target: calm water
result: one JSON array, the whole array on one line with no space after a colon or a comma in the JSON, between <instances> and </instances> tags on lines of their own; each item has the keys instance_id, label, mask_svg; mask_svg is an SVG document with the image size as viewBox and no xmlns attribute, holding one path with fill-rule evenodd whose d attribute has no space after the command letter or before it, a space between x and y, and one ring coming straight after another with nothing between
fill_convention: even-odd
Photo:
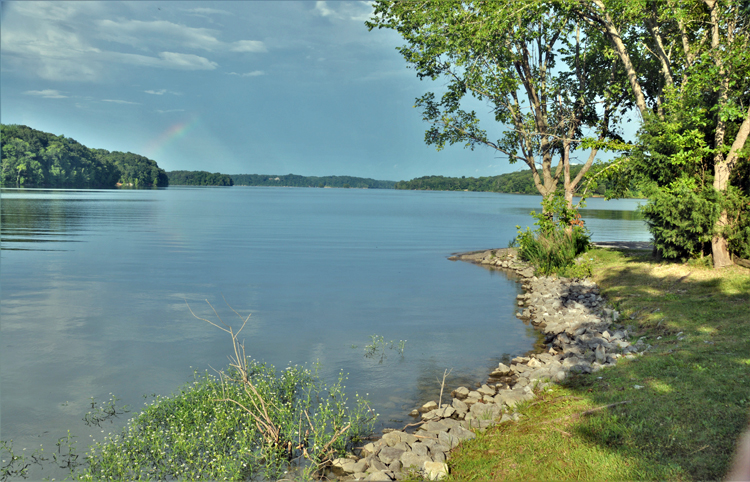
<instances>
[{"instance_id":1,"label":"calm water","mask_svg":"<svg viewBox=\"0 0 750 482\"><path fill-rule=\"evenodd\" d=\"M384 425L398 425L415 405L437 397L442 370L453 369L448 386L483 380L498 360L528 351L535 341L534 332L515 318L513 301L520 287L502 274L445 258L453 252L505 246L515 234L515 226L532 224L528 211L539 208L539 197L485 193L372 190L254 188L173 188L149 191L2 190L2 244L0 276L2 437L30 450L42 443L48 452L69 428L83 443L102 434L80 422L91 396L106 400L112 392L133 408L143 404L143 394L169 394L192 377L192 371L224 367L231 346L227 335L191 316L185 301L200 315L210 317L209 299L226 321L238 321L222 301L222 296L241 314L253 313L244 334L248 354L281 367L320 361L322 375L331 382L341 370L349 374L348 391L368 394ZM592 200L583 214L595 240L649 240L643 222L633 215L637 202ZM383 362L362 356L372 334L407 342L403 358L391 350Z\"/></svg>"}]
</instances>

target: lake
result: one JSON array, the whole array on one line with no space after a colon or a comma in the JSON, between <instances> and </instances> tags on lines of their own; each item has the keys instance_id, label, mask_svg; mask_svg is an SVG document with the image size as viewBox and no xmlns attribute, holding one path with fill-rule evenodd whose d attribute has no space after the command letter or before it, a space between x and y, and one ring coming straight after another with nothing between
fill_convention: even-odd
<instances>
[{"instance_id":1,"label":"lake","mask_svg":"<svg viewBox=\"0 0 750 482\"><path fill-rule=\"evenodd\" d=\"M0 277L2 438L31 451L42 443L48 453L69 428L78 438L81 453L87 442L102 436L101 429L86 427L81 420L89 407L89 399L107 400L111 393L135 409L144 403L143 395L172 393L199 371L224 368L231 348L229 336L191 315L187 303L199 316L215 319L208 300L226 323L241 324L224 300L242 315L252 314L243 333L248 354L283 369L291 364L320 363L320 375L333 382L340 371L348 373L347 392L367 395L384 426L403 426L412 407L438 397L443 370L452 369L446 388L482 381L498 362L531 350L537 335L514 316L514 301L521 287L501 273L446 259L451 253L504 246L516 235L516 225L532 225L529 210L540 210L538 196L464 192L236 187L228 188L175 187L157 190L2 190ZM582 213L595 241L644 241L650 238L645 225L634 213L638 201L590 199ZM372 335L396 342L406 340L403 355L386 348L384 359L363 356ZM108 432L122 426L122 419L104 428ZM37 476L52 476L48 469Z\"/></svg>"}]
</instances>

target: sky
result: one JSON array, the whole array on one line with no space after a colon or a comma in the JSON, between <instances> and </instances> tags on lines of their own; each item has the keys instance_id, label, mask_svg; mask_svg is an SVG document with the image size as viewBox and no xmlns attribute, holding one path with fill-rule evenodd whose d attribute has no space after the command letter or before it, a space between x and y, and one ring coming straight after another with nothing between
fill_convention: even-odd
<instances>
[{"instance_id":1,"label":"sky","mask_svg":"<svg viewBox=\"0 0 750 482\"><path fill-rule=\"evenodd\" d=\"M465 149L458 144L439 151L423 142L427 127L413 101L428 91L441 92L442 81L420 81L395 49L403 43L398 34L389 30L368 30L364 24L373 11L370 2L232 1L228 2L2 1L0 40L0 120L5 124L19 124L75 139L88 147L138 153L154 160L165 170L202 170L232 174L296 174L312 176L346 175L399 181L427 175L464 176L490 176L520 170L524 164L512 164L489 148ZM488 124L490 137L499 138L502 126ZM489 107L477 103L477 113L489 112Z\"/></svg>"}]
</instances>

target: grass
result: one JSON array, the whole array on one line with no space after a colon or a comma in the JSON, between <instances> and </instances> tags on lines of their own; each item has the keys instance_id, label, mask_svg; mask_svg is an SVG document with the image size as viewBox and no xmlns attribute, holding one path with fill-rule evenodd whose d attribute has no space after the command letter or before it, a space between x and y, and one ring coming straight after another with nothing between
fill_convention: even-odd
<instances>
[{"instance_id":1,"label":"grass","mask_svg":"<svg viewBox=\"0 0 750 482\"><path fill-rule=\"evenodd\" d=\"M538 398L521 407L522 421L493 427L455 451L450 462L453 480L719 480L728 472L738 437L747 426L750 406L750 271L737 266L718 271L699 263L682 264L658 262L645 252L594 249L585 256L592 259L593 277L610 303L622 312L625 324L631 324L652 348L642 358L621 361L616 367L589 375L571 376L564 385L539 394ZM627 401L580 417L587 410Z\"/></svg>"}]
</instances>

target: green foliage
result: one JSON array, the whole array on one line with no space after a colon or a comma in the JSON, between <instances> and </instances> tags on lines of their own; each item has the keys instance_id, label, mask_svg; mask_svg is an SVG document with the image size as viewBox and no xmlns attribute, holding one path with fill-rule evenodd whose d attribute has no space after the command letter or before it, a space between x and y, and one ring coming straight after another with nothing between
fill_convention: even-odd
<instances>
[{"instance_id":1,"label":"green foliage","mask_svg":"<svg viewBox=\"0 0 750 482\"><path fill-rule=\"evenodd\" d=\"M740 159L725 191L718 191L713 187L716 149L710 147L716 122L697 99L669 97L673 107L682 106L669 111L661 118L655 115L647 115L639 134L639 146L632 152L628 174L630 178L639 177L648 195L649 202L642 207L641 211L649 226L656 248L663 257L669 259L688 259L711 254L711 240L718 233L727 239L730 252L746 259L750 254L750 216L747 211L750 200L750 176L747 172L750 161L747 157ZM716 224L723 209L727 212L728 224L722 228Z\"/></svg>"},{"instance_id":2,"label":"green foliage","mask_svg":"<svg viewBox=\"0 0 750 482\"><path fill-rule=\"evenodd\" d=\"M295 365L279 372L272 366L248 361L248 375L256 391L248 390L230 370L229 376L196 375L193 382L183 387L178 394L168 397L157 396L120 434L113 435L89 448L86 468L74 475L79 479L156 480L174 479L231 480L255 478L278 479L295 465L308 474L318 469L318 464L342 454L371 431L374 419L366 402L358 397L351 409L344 393L343 373L333 385L327 386L320 381L315 372ZM256 422L256 416L266 416L279 430L277 440L268 440Z\"/></svg>"},{"instance_id":3,"label":"green foliage","mask_svg":"<svg viewBox=\"0 0 750 482\"><path fill-rule=\"evenodd\" d=\"M0 185L7 187L90 188L113 188L118 183L140 187L159 187L168 185L166 174L154 161L132 153L111 152L101 149L90 149L72 139L43 132L21 125L2 125L0 143L2 150L2 166L0 172Z\"/></svg>"},{"instance_id":4,"label":"green foliage","mask_svg":"<svg viewBox=\"0 0 750 482\"><path fill-rule=\"evenodd\" d=\"M130 411L128 406L120 407L117 406L118 397L112 396L108 401L101 404L93 397L90 398L91 409L86 414L83 419L84 423L88 426L96 426L101 427L101 423L107 421L112 422L112 419Z\"/></svg>"},{"instance_id":5,"label":"green foliage","mask_svg":"<svg viewBox=\"0 0 750 482\"><path fill-rule=\"evenodd\" d=\"M347 187L354 188L385 189L393 189L396 183L392 181L376 180L368 178L361 178L349 176L303 176L291 174L285 175L244 174L232 174L231 177L235 185L256 186L310 187L332 187L343 188Z\"/></svg>"},{"instance_id":6,"label":"green foliage","mask_svg":"<svg viewBox=\"0 0 750 482\"><path fill-rule=\"evenodd\" d=\"M514 242L518 246L520 258L533 265L540 274L545 275L556 273L563 276L568 275L568 269L577 273L586 273L585 266L576 268L575 260L581 254L587 251L589 247L589 235L576 208L569 206L562 196L555 195L543 200L543 213L530 212L536 220L535 225L539 227L534 232L527 228L524 232L518 227L518 234Z\"/></svg>"},{"instance_id":7,"label":"green foliage","mask_svg":"<svg viewBox=\"0 0 750 482\"><path fill-rule=\"evenodd\" d=\"M649 202L640 208L652 234L655 247L664 258L670 259L691 258L711 253L711 243L715 223L720 213L719 195L711 186L706 186L696 191L685 179L675 184L669 189L656 189L649 197Z\"/></svg>"},{"instance_id":8,"label":"green foliage","mask_svg":"<svg viewBox=\"0 0 750 482\"><path fill-rule=\"evenodd\" d=\"M43 447L30 454L25 454L26 449L23 449L21 453L17 454L14 450L12 440L7 441L3 440L0 443L0 458L1 462L0 469L0 481L5 481L20 477L26 479L29 469L32 465L37 465L41 466L46 459L43 455Z\"/></svg>"},{"instance_id":9,"label":"green foliage","mask_svg":"<svg viewBox=\"0 0 750 482\"><path fill-rule=\"evenodd\" d=\"M474 178L474 177L462 177L426 176L406 181L400 181L395 184L395 189L416 190L495 192L502 193L539 194L534 182L532 173L529 169L495 176ZM598 179L589 186L589 193L602 196L610 192L614 184L606 178ZM620 197L637 197L641 194L634 185ZM594 164L591 173L586 175L586 180L593 177L606 165L602 164ZM584 165L573 165L570 169L571 177L577 176ZM559 184L556 192L563 193L563 185Z\"/></svg>"},{"instance_id":10,"label":"green foliage","mask_svg":"<svg viewBox=\"0 0 750 482\"><path fill-rule=\"evenodd\" d=\"M179 171L170 171L166 173L169 179L169 185L176 185L211 186L233 186L234 184L231 176L225 174L215 173L210 173L206 171L187 171L181 170Z\"/></svg>"},{"instance_id":11,"label":"green foliage","mask_svg":"<svg viewBox=\"0 0 750 482\"><path fill-rule=\"evenodd\" d=\"M612 81L623 77L622 68L608 56L607 46L598 32L575 16L562 14L559 2L510 2L503 1L418 3L382 0L375 3L374 15L366 23L369 29L386 28L397 31L406 43L397 49L420 79L442 80L441 92L428 92L416 99L415 106L421 108L423 120L431 124L425 134L425 142L440 149L450 144L461 144L470 149L480 146L489 147L512 163L522 160L534 174L533 190L547 197L562 183L569 196L576 192L586 170L591 166L599 149L621 149L624 144L616 128L627 96L622 85ZM477 101L486 103L494 121L489 124L499 133L494 136L473 108ZM588 158L573 179L563 174L579 153ZM471 185L476 183L449 180L447 189L501 191ZM427 183L417 182L406 188L419 188ZM443 184L443 178L428 181ZM510 188L515 192L529 192L525 190Z\"/></svg>"},{"instance_id":12,"label":"green foliage","mask_svg":"<svg viewBox=\"0 0 750 482\"><path fill-rule=\"evenodd\" d=\"M395 345L393 340L387 342L382 335L370 335L371 340L371 344L365 346L364 351L364 356L367 358L378 358L381 365L386 358L387 358L385 349L395 350L403 359L405 346L407 340L399 340L398 344Z\"/></svg>"}]
</instances>

